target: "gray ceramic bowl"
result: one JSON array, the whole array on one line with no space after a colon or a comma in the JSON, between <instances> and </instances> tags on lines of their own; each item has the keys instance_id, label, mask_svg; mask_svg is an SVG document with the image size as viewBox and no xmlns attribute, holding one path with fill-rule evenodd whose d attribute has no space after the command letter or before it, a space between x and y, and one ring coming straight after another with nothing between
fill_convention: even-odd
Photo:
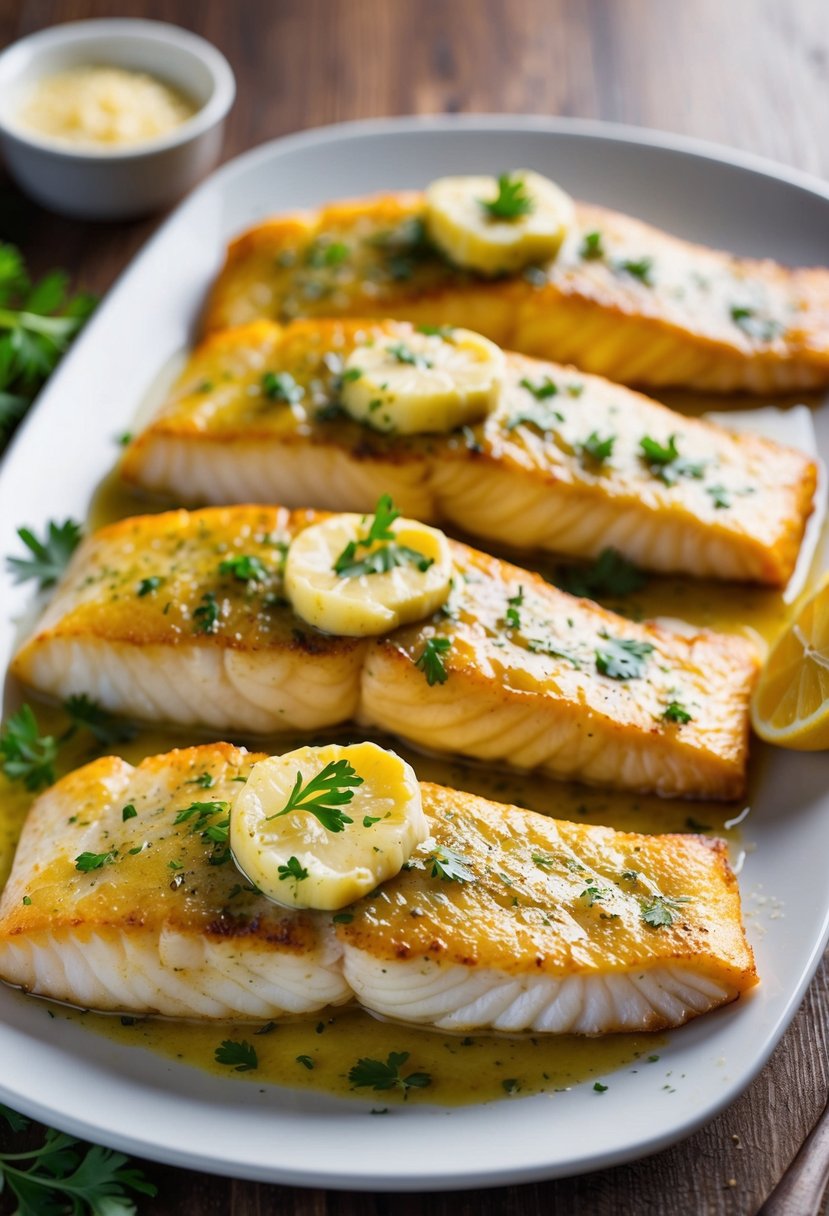
<instances>
[{"instance_id":1,"label":"gray ceramic bowl","mask_svg":"<svg viewBox=\"0 0 829 1216\"><path fill-rule=\"evenodd\" d=\"M110 19L61 24L18 41L0 55L0 143L9 170L23 190L43 205L65 214L88 219L116 219L141 215L168 205L188 191L218 161L225 118L235 98L235 79L225 57L206 40L170 24L142 20ZM197 113L169 133L146 142L112 150L80 149L30 130L19 121L18 114L25 97L39 79L89 63L150 72L196 101Z\"/></svg>"}]
</instances>

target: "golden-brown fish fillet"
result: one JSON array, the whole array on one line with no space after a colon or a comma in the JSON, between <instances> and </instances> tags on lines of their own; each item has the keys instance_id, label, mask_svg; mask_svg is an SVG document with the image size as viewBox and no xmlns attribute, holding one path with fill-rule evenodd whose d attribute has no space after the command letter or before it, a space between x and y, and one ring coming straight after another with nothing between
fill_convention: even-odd
<instances>
[{"instance_id":1,"label":"golden-brown fish fillet","mask_svg":"<svg viewBox=\"0 0 829 1216\"><path fill-rule=\"evenodd\" d=\"M691 797L737 798L744 789L748 730L747 705L758 664L752 647L745 640L704 631L688 635L627 619L553 588L540 577L459 544L453 544L454 588L449 602L432 618L377 639L343 638L320 633L295 616L283 596L283 558L293 536L325 514L246 506L132 518L101 530L81 545L43 618L14 658L12 669L25 683L59 698L86 693L111 711L142 719L208 726L223 731L307 730L359 720L428 748L617 787ZM446 638L444 681L428 683L423 651L432 638ZM265 571L243 579L221 565L231 556L254 558Z\"/></svg>"},{"instance_id":2,"label":"golden-brown fish fillet","mask_svg":"<svg viewBox=\"0 0 829 1216\"><path fill-rule=\"evenodd\" d=\"M299 316L391 316L427 324L453 324L480 331L507 348L577 366L621 382L655 386L674 385L705 390L766 392L816 387L829 383L829 268L788 270L768 260L744 259L686 242L626 216L592 205L577 203L575 225L554 262L492 281L452 266L425 239L423 194L399 193L335 203L319 210L278 216L252 228L231 243L225 266L212 290L204 315L205 330L215 330L265 317L283 321ZM601 234L598 241L584 243L591 233Z\"/></svg>"},{"instance_id":3,"label":"golden-brown fish fillet","mask_svg":"<svg viewBox=\"0 0 829 1216\"><path fill-rule=\"evenodd\" d=\"M639 394L569 368L508 354L506 382L497 408L480 424L450 433L411 437L384 434L349 419L339 407L342 362L362 339L405 341L412 328L407 322L299 321L285 326L260 321L210 337L194 352L165 406L126 451L121 471L127 480L195 505L256 501L341 510L371 511L380 494L388 491L409 516L453 524L471 534L512 547L590 557L611 546L644 568L784 586L792 572L815 491L816 465L804 454L754 435L738 434L704 421L684 417ZM292 376L294 402L273 402L262 389L265 372ZM668 449L672 439L680 457L668 466L650 463L640 444L647 438ZM591 436L613 441L610 456L598 462L583 447Z\"/></svg>"},{"instance_id":4,"label":"golden-brown fish fillet","mask_svg":"<svg viewBox=\"0 0 829 1216\"><path fill-rule=\"evenodd\" d=\"M282 910L258 895L237 871L221 838L232 799L257 756L220 743L149 758L136 768L112 757L96 761L68 776L38 799L25 826L11 878L0 901L0 977L40 995L102 1010L207 1018L264 1018L310 1013L355 996L367 1009L403 1021L451 1029L583 1033L663 1029L734 999L757 982L753 958L742 929L738 888L721 843L688 836L651 837L564 822L432 785L420 787L432 835L403 872L350 909L352 916ZM466 871L465 880L442 878L431 860L450 848Z\"/></svg>"}]
</instances>

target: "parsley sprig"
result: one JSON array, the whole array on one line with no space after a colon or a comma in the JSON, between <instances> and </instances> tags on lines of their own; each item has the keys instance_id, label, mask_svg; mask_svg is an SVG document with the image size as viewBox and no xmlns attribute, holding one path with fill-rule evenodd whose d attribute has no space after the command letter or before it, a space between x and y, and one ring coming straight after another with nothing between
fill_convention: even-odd
<instances>
[{"instance_id":1,"label":"parsley sprig","mask_svg":"<svg viewBox=\"0 0 829 1216\"><path fill-rule=\"evenodd\" d=\"M34 579L38 580L38 588L43 589L53 585L61 576L80 541L82 534L80 526L74 520L66 519L61 525L49 520L45 536L41 541L28 527L18 528L18 535L32 556L24 557L7 556L6 563L17 584Z\"/></svg>"},{"instance_id":2,"label":"parsley sprig","mask_svg":"<svg viewBox=\"0 0 829 1216\"><path fill-rule=\"evenodd\" d=\"M573 595L593 599L624 596L640 590L645 586L647 576L615 549L608 547L603 550L592 564L586 566L566 565L558 568L554 580L557 586Z\"/></svg>"},{"instance_id":3,"label":"parsley sprig","mask_svg":"<svg viewBox=\"0 0 829 1216\"><path fill-rule=\"evenodd\" d=\"M77 727L89 730L101 746L108 747L117 743L131 740L136 735L136 729L133 724L119 720L86 694L77 694L69 697L63 704L63 708L72 720L72 734Z\"/></svg>"},{"instance_id":4,"label":"parsley sprig","mask_svg":"<svg viewBox=\"0 0 829 1216\"><path fill-rule=\"evenodd\" d=\"M228 1066L236 1072L244 1072L257 1070L258 1064L258 1058L255 1048L247 1041L224 1040L215 1051L215 1059L217 1063Z\"/></svg>"},{"instance_id":5,"label":"parsley sprig","mask_svg":"<svg viewBox=\"0 0 829 1216\"><path fill-rule=\"evenodd\" d=\"M644 923L653 928L670 927L680 916L680 909L682 905L692 902L691 897L682 896L676 897L657 895L642 907L641 918Z\"/></svg>"},{"instance_id":6,"label":"parsley sprig","mask_svg":"<svg viewBox=\"0 0 829 1216\"><path fill-rule=\"evenodd\" d=\"M400 515L389 495L385 494L378 501L372 521L365 537L348 543L334 562L333 571L343 579L387 572L399 566L411 564L424 573L435 563L433 559L418 551L395 542L391 525ZM365 556L360 555L365 550Z\"/></svg>"},{"instance_id":7,"label":"parsley sprig","mask_svg":"<svg viewBox=\"0 0 829 1216\"><path fill-rule=\"evenodd\" d=\"M437 845L426 860L431 863L430 877L449 881L468 882L474 881L474 875L469 866L468 860L447 846Z\"/></svg>"},{"instance_id":8,"label":"parsley sprig","mask_svg":"<svg viewBox=\"0 0 829 1216\"><path fill-rule=\"evenodd\" d=\"M536 205L527 191L526 182L520 174L507 173L499 175L497 182L498 192L493 200L479 200L480 205L490 220L514 221L531 213Z\"/></svg>"},{"instance_id":9,"label":"parsley sprig","mask_svg":"<svg viewBox=\"0 0 829 1216\"><path fill-rule=\"evenodd\" d=\"M676 441L677 435L670 435L667 444L663 444L649 436L644 436L640 441L640 453L651 472L669 486L675 485L680 477L699 479L704 478L705 468L705 461L692 461L680 455Z\"/></svg>"},{"instance_id":10,"label":"parsley sprig","mask_svg":"<svg viewBox=\"0 0 829 1216\"><path fill-rule=\"evenodd\" d=\"M58 754L58 742L53 736L41 736L34 713L29 705L24 705L19 711L9 717L0 735L0 757L4 774L12 781L22 781L28 790L36 791L53 783L56 779L55 766Z\"/></svg>"},{"instance_id":11,"label":"parsley sprig","mask_svg":"<svg viewBox=\"0 0 829 1216\"><path fill-rule=\"evenodd\" d=\"M0 243L0 448L7 439L95 306L95 298L89 294L68 295L68 277L60 270L53 271L35 284L31 283L20 252L12 245Z\"/></svg>"},{"instance_id":12,"label":"parsley sprig","mask_svg":"<svg viewBox=\"0 0 829 1216\"><path fill-rule=\"evenodd\" d=\"M0 1192L6 1186L17 1201L17 1216L83 1216L87 1212L94 1216L134 1216L135 1205L127 1192L132 1191L154 1198L158 1191L140 1171L128 1166L129 1160L124 1154L98 1146L85 1145L71 1136L47 1127L42 1145L0 1154ZM29 1120L0 1104L0 1114L14 1134L26 1132L30 1125Z\"/></svg>"},{"instance_id":13,"label":"parsley sprig","mask_svg":"<svg viewBox=\"0 0 829 1216\"><path fill-rule=\"evenodd\" d=\"M451 639L444 637L432 637L427 640L421 654L415 663L416 667L423 672L429 686L445 683L448 678L448 672L445 665L444 655L448 652L451 646Z\"/></svg>"},{"instance_id":14,"label":"parsley sprig","mask_svg":"<svg viewBox=\"0 0 829 1216\"><path fill-rule=\"evenodd\" d=\"M401 1070L410 1057L410 1052L390 1052L385 1062L370 1058L360 1058L350 1070L348 1076L350 1083L355 1087L366 1087L378 1091L398 1089L405 1093L412 1088L425 1088L431 1084L431 1076L424 1072L414 1072L403 1075Z\"/></svg>"},{"instance_id":15,"label":"parsley sprig","mask_svg":"<svg viewBox=\"0 0 829 1216\"><path fill-rule=\"evenodd\" d=\"M304 783L302 772L297 772L294 786L285 807L280 811L267 817L268 821L299 810L305 811L315 816L327 830L335 833L343 831L353 821L341 808L353 800L355 788L363 783L363 778L359 776L353 766L345 759L330 762L317 774Z\"/></svg>"}]
</instances>

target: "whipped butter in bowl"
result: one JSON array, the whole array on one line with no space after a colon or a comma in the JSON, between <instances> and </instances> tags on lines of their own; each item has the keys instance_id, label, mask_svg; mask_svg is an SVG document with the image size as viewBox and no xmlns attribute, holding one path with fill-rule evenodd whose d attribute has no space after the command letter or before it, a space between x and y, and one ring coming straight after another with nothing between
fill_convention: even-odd
<instances>
[{"instance_id":1,"label":"whipped butter in bowl","mask_svg":"<svg viewBox=\"0 0 829 1216\"><path fill-rule=\"evenodd\" d=\"M0 56L0 141L8 168L26 194L53 210L87 219L117 219L138 216L175 202L215 165L220 153L224 121L235 97L235 78L224 56L206 40L170 24L144 20L108 19L68 23L43 30L10 46Z\"/></svg>"},{"instance_id":2,"label":"whipped butter in bowl","mask_svg":"<svg viewBox=\"0 0 829 1216\"><path fill-rule=\"evenodd\" d=\"M34 133L64 141L79 148L119 148L155 139L172 131L194 115L199 107L181 92L148 73L113 66L89 65L71 68L38 80L18 112L18 122Z\"/></svg>"}]
</instances>

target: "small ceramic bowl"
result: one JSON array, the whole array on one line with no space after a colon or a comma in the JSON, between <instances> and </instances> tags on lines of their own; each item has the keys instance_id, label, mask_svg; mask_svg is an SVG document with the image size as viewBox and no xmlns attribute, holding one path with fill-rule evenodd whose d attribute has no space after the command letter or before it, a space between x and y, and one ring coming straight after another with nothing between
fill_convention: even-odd
<instances>
[{"instance_id":1,"label":"small ceramic bowl","mask_svg":"<svg viewBox=\"0 0 829 1216\"><path fill-rule=\"evenodd\" d=\"M146 20L110 19L67 23L36 33L16 43L0 54L0 142L8 169L25 192L48 208L68 215L90 219L118 219L139 216L173 203L215 165L220 152L225 118L235 98L235 79L226 58L206 40L173 25ZM23 101L39 80L69 69L89 65L104 65L150 73L192 99L198 108L194 115L166 134L139 144L104 149L80 148L29 129L18 118Z\"/></svg>"}]
</instances>

